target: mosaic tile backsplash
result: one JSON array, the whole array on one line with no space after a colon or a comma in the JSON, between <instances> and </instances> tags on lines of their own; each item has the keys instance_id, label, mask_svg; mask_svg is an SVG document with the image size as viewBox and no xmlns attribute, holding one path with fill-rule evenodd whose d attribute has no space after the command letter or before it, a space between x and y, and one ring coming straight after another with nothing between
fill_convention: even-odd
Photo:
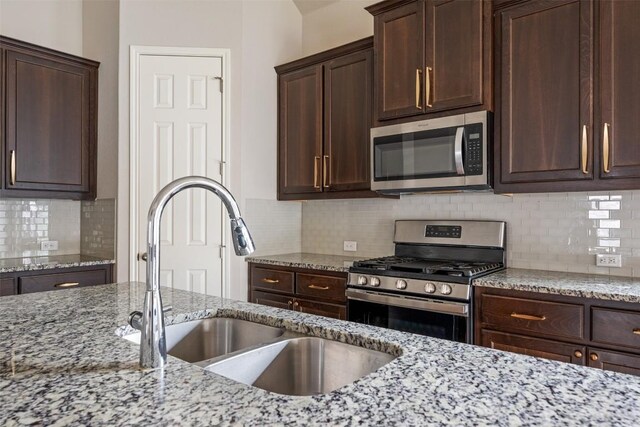
<instances>
[{"instance_id":1,"label":"mosaic tile backsplash","mask_svg":"<svg viewBox=\"0 0 640 427\"><path fill-rule=\"evenodd\" d=\"M13 200L5 199L0 201L0 258L13 258L37 256L75 254L80 253L80 202L65 200ZM59 242L58 250L41 250L41 242L54 240Z\"/></svg>"},{"instance_id":2,"label":"mosaic tile backsplash","mask_svg":"<svg viewBox=\"0 0 640 427\"><path fill-rule=\"evenodd\" d=\"M273 200L247 199L244 218L250 230L256 246L256 251L254 255L267 255L300 252L301 248L301 238L302 208L300 202L281 202Z\"/></svg>"},{"instance_id":3,"label":"mosaic tile backsplash","mask_svg":"<svg viewBox=\"0 0 640 427\"><path fill-rule=\"evenodd\" d=\"M508 196L480 193L439 194L404 196L400 199L378 199L304 202L302 209L302 252L354 255L366 257L392 255L394 219L470 219L503 220L507 222L508 262L509 267L640 277L640 191L616 192L527 194ZM600 253L622 254L622 268L604 268L595 266L595 255ZM343 252L343 240L357 241L357 252Z\"/></svg>"},{"instance_id":4,"label":"mosaic tile backsplash","mask_svg":"<svg viewBox=\"0 0 640 427\"><path fill-rule=\"evenodd\" d=\"M115 259L116 215L116 203L115 199L99 199L94 201L83 201L81 205L81 238L80 247L82 255L87 255L110 259Z\"/></svg>"}]
</instances>

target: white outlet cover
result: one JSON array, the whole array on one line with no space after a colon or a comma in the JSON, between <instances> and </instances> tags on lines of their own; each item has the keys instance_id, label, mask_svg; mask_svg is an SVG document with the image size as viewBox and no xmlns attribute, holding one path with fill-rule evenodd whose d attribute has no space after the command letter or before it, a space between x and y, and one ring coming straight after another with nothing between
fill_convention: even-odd
<instances>
[{"instance_id":1,"label":"white outlet cover","mask_svg":"<svg viewBox=\"0 0 640 427\"><path fill-rule=\"evenodd\" d=\"M42 241L40 247L41 245L41 250L45 251L46 250L58 250L59 247L58 242L59 241Z\"/></svg>"},{"instance_id":2,"label":"white outlet cover","mask_svg":"<svg viewBox=\"0 0 640 427\"><path fill-rule=\"evenodd\" d=\"M602 267L613 267L617 268L622 267L621 255L609 254L596 254L596 265Z\"/></svg>"},{"instance_id":3,"label":"white outlet cover","mask_svg":"<svg viewBox=\"0 0 640 427\"><path fill-rule=\"evenodd\" d=\"M353 252L357 251L357 242L355 241L344 241L343 251L347 251Z\"/></svg>"}]
</instances>

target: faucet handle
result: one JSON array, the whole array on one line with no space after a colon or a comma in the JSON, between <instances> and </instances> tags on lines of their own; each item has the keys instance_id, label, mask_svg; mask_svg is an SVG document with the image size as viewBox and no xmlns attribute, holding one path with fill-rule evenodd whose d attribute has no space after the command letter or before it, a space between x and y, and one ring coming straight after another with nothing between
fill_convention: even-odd
<instances>
[{"instance_id":1,"label":"faucet handle","mask_svg":"<svg viewBox=\"0 0 640 427\"><path fill-rule=\"evenodd\" d=\"M137 330L142 330L142 321L143 313L140 311L132 311L129 316L128 323L131 327ZM173 306L167 306L163 308L163 313L167 314L166 313L173 310Z\"/></svg>"}]
</instances>

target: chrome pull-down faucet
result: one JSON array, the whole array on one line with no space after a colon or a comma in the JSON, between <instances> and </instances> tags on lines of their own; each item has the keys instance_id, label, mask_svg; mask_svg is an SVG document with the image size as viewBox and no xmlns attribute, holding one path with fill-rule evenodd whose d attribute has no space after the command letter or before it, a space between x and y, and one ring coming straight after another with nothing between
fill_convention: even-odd
<instances>
[{"instance_id":1,"label":"chrome pull-down faucet","mask_svg":"<svg viewBox=\"0 0 640 427\"><path fill-rule=\"evenodd\" d=\"M175 180L167 185L157 194L152 203L148 214L147 237L147 262L146 289L144 307L141 318L141 322L133 322L141 331L140 354L140 368L162 368L166 363L167 356L164 317L159 283L160 267L160 237L161 219L164 208L171 198L183 190L191 188L202 188L210 191L221 199L229 214L231 225L231 232L235 253L240 256L251 254L255 249L251 236L241 216L237 203L229 191L219 183L206 177L190 176Z\"/></svg>"}]
</instances>

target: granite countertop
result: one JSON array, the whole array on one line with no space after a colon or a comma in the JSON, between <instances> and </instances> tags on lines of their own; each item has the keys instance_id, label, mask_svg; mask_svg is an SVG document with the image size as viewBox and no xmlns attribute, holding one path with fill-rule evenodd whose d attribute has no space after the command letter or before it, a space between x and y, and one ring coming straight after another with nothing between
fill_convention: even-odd
<instances>
[{"instance_id":1,"label":"granite countertop","mask_svg":"<svg viewBox=\"0 0 640 427\"><path fill-rule=\"evenodd\" d=\"M45 256L37 257L14 258L4 259L0 259L0 273L9 273L25 271L78 267L98 265L111 264L115 263L114 259L103 258L85 255L76 254L72 255Z\"/></svg>"},{"instance_id":2,"label":"granite countertop","mask_svg":"<svg viewBox=\"0 0 640 427\"><path fill-rule=\"evenodd\" d=\"M640 303L640 279L634 278L599 275L533 270L519 269L511 268L474 280L473 284L477 286L517 290L598 299L627 302Z\"/></svg>"},{"instance_id":3,"label":"granite countertop","mask_svg":"<svg viewBox=\"0 0 640 427\"><path fill-rule=\"evenodd\" d=\"M371 257L359 257L335 255L304 253L292 253L288 254L263 256L254 256L244 258L248 262L280 266L313 269L319 270L343 272L347 272L354 261L365 259Z\"/></svg>"},{"instance_id":4,"label":"granite countertop","mask_svg":"<svg viewBox=\"0 0 640 427\"><path fill-rule=\"evenodd\" d=\"M204 317L227 316L246 319L397 354L398 358L366 377L328 394L304 397L279 395L238 383L171 357L164 370L142 371L137 367L139 347L115 334L128 332L131 328L125 326L129 311L142 308L144 289L141 283L124 283L0 298L0 402L0 425L234 425L415 425L438 424L463 425L634 425L640 417L640 378L436 339L248 303L231 301L178 290L162 289L164 302L174 307L168 324Z\"/></svg>"}]
</instances>

